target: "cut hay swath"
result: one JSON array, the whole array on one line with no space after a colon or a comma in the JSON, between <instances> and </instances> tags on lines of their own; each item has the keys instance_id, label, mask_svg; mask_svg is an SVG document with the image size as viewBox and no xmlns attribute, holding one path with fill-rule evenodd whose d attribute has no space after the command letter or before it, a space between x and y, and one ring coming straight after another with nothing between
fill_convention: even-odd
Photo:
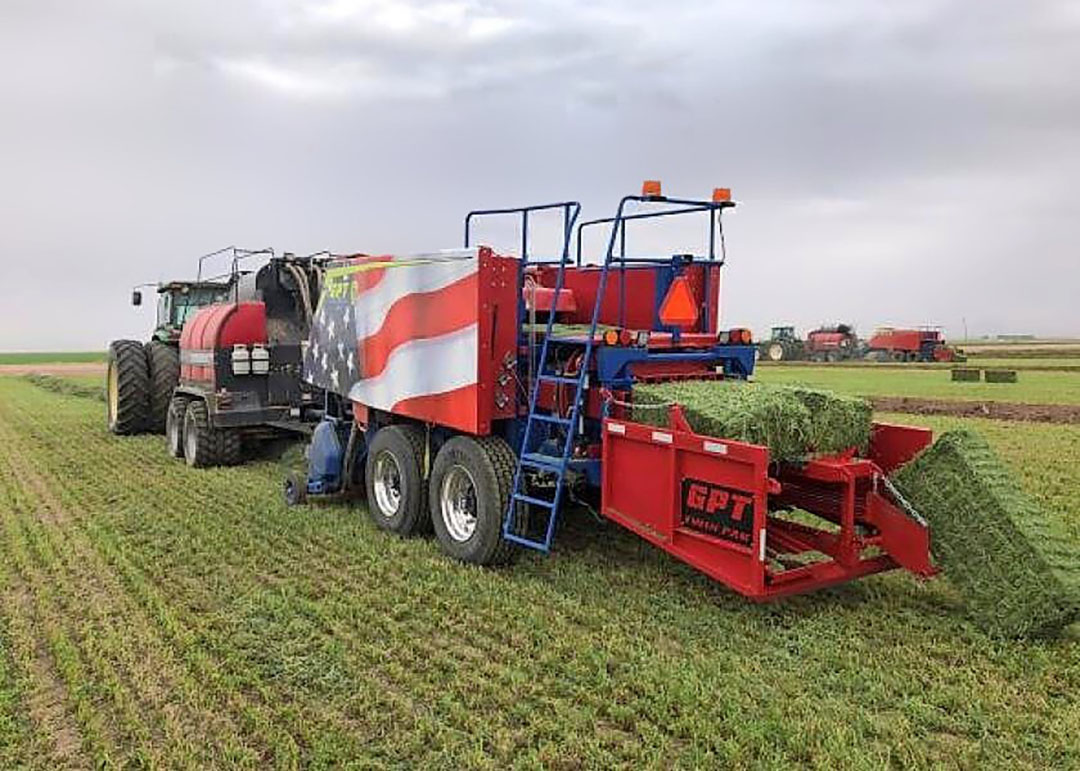
<instances>
[{"instance_id":1,"label":"cut hay swath","mask_svg":"<svg viewBox=\"0 0 1080 771\"><path fill-rule=\"evenodd\" d=\"M692 380L636 384L633 393L635 420L652 425L667 425L668 415L662 405L679 404L694 431L701 434L767 446L772 460L795 461L814 454L835 453L854 448L865 449L870 439L872 407L866 400L812 388L710 380Z\"/></svg>"},{"instance_id":2,"label":"cut hay swath","mask_svg":"<svg viewBox=\"0 0 1080 771\"><path fill-rule=\"evenodd\" d=\"M933 556L947 578L963 593L971 616L983 629L998 636L1022 637L1050 635L1080 618L1080 555L1075 544L1049 526L1050 519L1022 492L983 438L969 430L945 432L932 446L896 474L895 483L910 503L929 521Z\"/></svg>"}]
</instances>

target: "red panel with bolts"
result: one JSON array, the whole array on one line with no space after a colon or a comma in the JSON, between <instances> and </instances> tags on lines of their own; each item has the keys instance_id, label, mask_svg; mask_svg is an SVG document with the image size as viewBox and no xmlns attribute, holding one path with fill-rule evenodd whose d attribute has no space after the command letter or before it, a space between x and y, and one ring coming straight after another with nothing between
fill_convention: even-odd
<instances>
[{"instance_id":1,"label":"red panel with bolts","mask_svg":"<svg viewBox=\"0 0 1080 771\"><path fill-rule=\"evenodd\" d=\"M703 436L691 431L675 406L669 430L613 418L604 420L602 439L602 514L751 599L766 600L825 587L874 573L901 567L923 577L933 576L927 526L892 495L881 466L908 457L927 436L920 430L894 426L877 427L870 460L846 455L811 460L802 465L779 465L776 479L770 476L769 450L760 446ZM819 527L783 516L783 511L794 506L811 513L821 520Z\"/></svg>"}]
</instances>

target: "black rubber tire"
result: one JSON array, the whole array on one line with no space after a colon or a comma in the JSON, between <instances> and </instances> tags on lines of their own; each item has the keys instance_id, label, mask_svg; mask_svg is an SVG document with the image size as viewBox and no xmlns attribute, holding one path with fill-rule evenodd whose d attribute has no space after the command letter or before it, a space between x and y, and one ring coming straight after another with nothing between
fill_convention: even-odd
<instances>
[{"instance_id":1,"label":"black rubber tire","mask_svg":"<svg viewBox=\"0 0 1080 771\"><path fill-rule=\"evenodd\" d=\"M441 447L433 465L429 486L431 517L436 537L444 553L460 561L482 565L492 565L508 562L517 552L512 543L503 537L503 522L508 507L516 462L514 453L502 438L457 436L449 440ZM445 475L455 466L462 466L473 480L476 499L476 526L468 540L458 541L450 535L442 515L440 503L440 491Z\"/></svg>"},{"instance_id":2,"label":"black rubber tire","mask_svg":"<svg viewBox=\"0 0 1080 771\"><path fill-rule=\"evenodd\" d=\"M306 480L302 475L295 472L289 472L283 482L283 493L284 501L287 506L303 505L306 501Z\"/></svg>"},{"instance_id":3,"label":"black rubber tire","mask_svg":"<svg viewBox=\"0 0 1080 771\"><path fill-rule=\"evenodd\" d=\"M149 413L149 370L142 342L131 340L117 340L109 344L106 380L106 413L108 430L118 435L133 435L142 432L145 428Z\"/></svg>"},{"instance_id":4,"label":"black rubber tire","mask_svg":"<svg viewBox=\"0 0 1080 771\"><path fill-rule=\"evenodd\" d=\"M201 399L192 399L186 407L184 425L184 457L188 465L195 468L202 468L216 465L218 461L217 455L218 441L210 424L208 411L205 402Z\"/></svg>"},{"instance_id":5,"label":"black rubber tire","mask_svg":"<svg viewBox=\"0 0 1080 771\"><path fill-rule=\"evenodd\" d=\"M184 423L189 397L181 395L174 395L170 402L166 418L166 428L165 432L167 449L169 455L175 458L184 458Z\"/></svg>"},{"instance_id":6,"label":"black rubber tire","mask_svg":"<svg viewBox=\"0 0 1080 771\"><path fill-rule=\"evenodd\" d=\"M147 424L147 430L153 433L164 433L168 409L176 387L179 381L180 363L178 349L174 346L155 340L146 344L145 348L149 371L149 414Z\"/></svg>"},{"instance_id":7,"label":"black rubber tire","mask_svg":"<svg viewBox=\"0 0 1080 771\"><path fill-rule=\"evenodd\" d=\"M367 493L368 509L373 522L381 529L406 537L430 532L430 520L427 505L427 488L423 472L425 442L424 431L415 425L391 425L377 431L368 451L365 467L365 485ZM375 490L375 471L378 460L384 453L389 454L397 465L399 476L399 491L400 497L396 511L387 511L381 504Z\"/></svg>"},{"instance_id":8,"label":"black rubber tire","mask_svg":"<svg viewBox=\"0 0 1080 771\"><path fill-rule=\"evenodd\" d=\"M232 428L212 429L216 445L215 453L218 465L238 465L242 459L242 438L239 430Z\"/></svg>"}]
</instances>

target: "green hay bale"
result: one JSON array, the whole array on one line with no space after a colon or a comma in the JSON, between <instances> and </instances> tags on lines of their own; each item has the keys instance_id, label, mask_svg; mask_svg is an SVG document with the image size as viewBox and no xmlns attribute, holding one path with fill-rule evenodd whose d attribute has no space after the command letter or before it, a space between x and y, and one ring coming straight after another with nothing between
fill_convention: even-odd
<instances>
[{"instance_id":1,"label":"green hay bale","mask_svg":"<svg viewBox=\"0 0 1080 771\"><path fill-rule=\"evenodd\" d=\"M992 369L987 369L985 372L985 381L988 383L1016 383L1018 380L1017 372L1014 370Z\"/></svg>"},{"instance_id":2,"label":"green hay bale","mask_svg":"<svg viewBox=\"0 0 1080 771\"><path fill-rule=\"evenodd\" d=\"M977 368L963 367L965 368L953 368L951 371L951 377L952 381L963 382L979 382L981 379L981 370Z\"/></svg>"},{"instance_id":3,"label":"green hay bale","mask_svg":"<svg viewBox=\"0 0 1080 771\"><path fill-rule=\"evenodd\" d=\"M1010 637L1044 636L1058 631L1080 617L1080 554L1064 534L1055 532L1044 512L1021 490L984 440L970 430L957 430L943 434L935 444L898 472L894 482L906 498L930 523L933 557L950 581L962 592L973 620L991 634Z\"/></svg>"},{"instance_id":4,"label":"green hay bale","mask_svg":"<svg viewBox=\"0 0 1080 771\"><path fill-rule=\"evenodd\" d=\"M688 422L697 433L767 446L773 460L795 461L816 453L835 453L854 447L864 448L869 441L871 426L871 406L864 400L809 388L736 382L694 380L635 385L633 419L651 425L667 425L668 410L656 407L676 403L681 405Z\"/></svg>"}]
</instances>

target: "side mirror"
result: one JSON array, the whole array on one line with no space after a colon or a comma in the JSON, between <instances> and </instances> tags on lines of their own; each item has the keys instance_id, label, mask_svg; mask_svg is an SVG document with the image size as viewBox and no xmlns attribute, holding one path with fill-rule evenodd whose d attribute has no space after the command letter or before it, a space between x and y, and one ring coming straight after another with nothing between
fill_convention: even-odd
<instances>
[{"instance_id":1,"label":"side mirror","mask_svg":"<svg viewBox=\"0 0 1080 771\"><path fill-rule=\"evenodd\" d=\"M136 306L140 306L142 303L142 295L141 291L136 289L137 290L133 290L131 299L132 305Z\"/></svg>"}]
</instances>

